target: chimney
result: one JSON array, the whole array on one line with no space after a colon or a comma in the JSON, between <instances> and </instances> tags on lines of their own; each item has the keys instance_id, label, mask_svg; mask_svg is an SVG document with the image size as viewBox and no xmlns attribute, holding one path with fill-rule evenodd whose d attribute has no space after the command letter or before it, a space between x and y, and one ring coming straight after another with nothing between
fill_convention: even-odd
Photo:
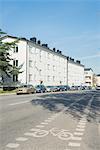
<instances>
[{"instance_id":1,"label":"chimney","mask_svg":"<svg viewBox=\"0 0 100 150\"><path fill-rule=\"evenodd\" d=\"M54 53L56 50L54 47L53 49Z\"/></svg>"},{"instance_id":2,"label":"chimney","mask_svg":"<svg viewBox=\"0 0 100 150\"><path fill-rule=\"evenodd\" d=\"M59 50L57 50L57 53L59 53Z\"/></svg>"},{"instance_id":3,"label":"chimney","mask_svg":"<svg viewBox=\"0 0 100 150\"><path fill-rule=\"evenodd\" d=\"M48 48L48 44L42 44L43 47Z\"/></svg>"},{"instance_id":4,"label":"chimney","mask_svg":"<svg viewBox=\"0 0 100 150\"><path fill-rule=\"evenodd\" d=\"M78 60L76 60L76 63L80 64L81 62Z\"/></svg>"},{"instance_id":5,"label":"chimney","mask_svg":"<svg viewBox=\"0 0 100 150\"><path fill-rule=\"evenodd\" d=\"M37 44L39 44L40 46L41 42L40 39L39 41L38 39Z\"/></svg>"},{"instance_id":6,"label":"chimney","mask_svg":"<svg viewBox=\"0 0 100 150\"><path fill-rule=\"evenodd\" d=\"M36 43L36 37L32 37L31 39L30 37L30 41L31 41L35 43Z\"/></svg>"}]
</instances>

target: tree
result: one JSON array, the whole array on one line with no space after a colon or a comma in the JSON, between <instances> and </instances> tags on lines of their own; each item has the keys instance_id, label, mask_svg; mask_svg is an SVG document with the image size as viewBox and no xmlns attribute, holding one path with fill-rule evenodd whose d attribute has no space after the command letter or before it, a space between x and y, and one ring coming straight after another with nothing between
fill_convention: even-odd
<instances>
[{"instance_id":1,"label":"tree","mask_svg":"<svg viewBox=\"0 0 100 150\"><path fill-rule=\"evenodd\" d=\"M18 74L23 72L21 71L20 70L22 66L22 65L18 67L14 66L10 63L11 61L12 60L13 60L10 55L10 51L12 51L18 41L18 40L13 42L7 43L9 42L2 42L2 36L3 36L7 33L4 33L0 28L0 75L2 84L6 83L5 82L5 77L8 78L6 77L10 78L14 75L18 75Z\"/></svg>"}]
</instances>

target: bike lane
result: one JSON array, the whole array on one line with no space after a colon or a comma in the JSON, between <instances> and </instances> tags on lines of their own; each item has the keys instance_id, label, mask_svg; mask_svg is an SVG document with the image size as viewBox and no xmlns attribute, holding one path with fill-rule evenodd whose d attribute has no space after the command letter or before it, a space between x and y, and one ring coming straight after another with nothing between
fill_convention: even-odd
<instances>
[{"instance_id":1,"label":"bike lane","mask_svg":"<svg viewBox=\"0 0 100 150\"><path fill-rule=\"evenodd\" d=\"M86 97L83 97L78 100L78 101L71 104L68 108L64 107L64 109L60 112L52 114L51 117L48 118L39 124L29 130L30 131L23 133L25 134L20 137L16 138L16 140L15 144L12 143L8 143L7 147L6 145L6 150L12 149L23 150L60 150L64 150L66 149L66 145L68 145L69 141L69 140L80 141L81 139L80 137L74 136L73 135L74 132L80 119L83 119L83 123L85 121L84 118L83 113L82 115L80 111L76 111L75 107L73 106L78 105L79 107L79 103L78 102L84 101L84 98ZM76 117L71 114L71 111L69 114L70 107L74 107L73 108L74 111L74 108L77 113L78 117ZM84 109L86 107L85 103L84 105Z\"/></svg>"}]
</instances>

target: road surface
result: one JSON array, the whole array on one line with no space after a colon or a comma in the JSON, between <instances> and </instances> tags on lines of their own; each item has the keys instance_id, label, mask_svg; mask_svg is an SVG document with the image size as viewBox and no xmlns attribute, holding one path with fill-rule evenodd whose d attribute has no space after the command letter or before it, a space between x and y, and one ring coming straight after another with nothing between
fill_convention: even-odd
<instances>
[{"instance_id":1,"label":"road surface","mask_svg":"<svg viewBox=\"0 0 100 150\"><path fill-rule=\"evenodd\" d=\"M85 91L83 92L68 92L48 94L32 95L18 95L0 96L0 150L100 150L100 91Z\"/></svg>"}]
</instances>

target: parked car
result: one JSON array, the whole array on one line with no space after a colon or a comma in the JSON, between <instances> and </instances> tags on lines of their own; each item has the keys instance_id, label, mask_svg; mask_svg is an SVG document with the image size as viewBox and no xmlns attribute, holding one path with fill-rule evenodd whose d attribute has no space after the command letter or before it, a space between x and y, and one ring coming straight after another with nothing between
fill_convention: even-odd
<instances>
[{"instance_id":1,"label":"parked car","mask_svg":"<svg viewBox=\"0 0 100 150\"><path fill-rule=\"evenodd\" d=\"M65 91L65 87L62 85L58 86L56 87L58 87L58 91Z\"/></svg>"},{"instance_id":2,"label":"parked car","mask_svg":"<svg viewBox=\"0 0 100 150\"><path fill-rule=\"evenodd\" d=\"M38 85L34 88L36 89L36 93L42 93L46 92L46 87L43 85Z\"/></svg>"},{"instance_id":3,"label":"parked car","mask_svg":"<svg viewBox=\"0 0 100 150\"><path fill-rule=\"evenodd\" d=\"M70 87L68 85L64 85L65 91L70 90Z\"/></svg>"},{"instance_id":4,"label":"parked car","mask_svg":"<svg viewBox=\"0 0 100 150\"><path fill-rule=\"evenodd\" d=\"M46 91L49 92L53 92L54 87L52 86L46 86Z\"/></svg>"},{"instance_id":5,"label":"parked car","mask_svg":"<svg viewBox=\"0 0 100 150\"><path fill-rule=\"evenodd\" d=\"M28 86L26 83L25 85L21 85L17 90L16 93L17 95L22 94L26 94L35 93L35 87L34 89L33 85L28 84Z\"/></svg>"},{"instance_id":6,"label":"parked car","mask_svg":"<svg viewBox=\"0 0 100 150\"><path fill-rule=\"evenodd\" d=\"M78 90L78 86L73 86L72 85L71 90Z\"/></svg>"},{"instance_id":7,"label":"parked car","mask_svg":"<svg viewBox=\"0 0 100 150\"><path fill-rule=\"evenodd\" d=\"M100 86L98 86L100 85L96 86L96 90L100 90Z\"/></svg>"}]
</instances>

